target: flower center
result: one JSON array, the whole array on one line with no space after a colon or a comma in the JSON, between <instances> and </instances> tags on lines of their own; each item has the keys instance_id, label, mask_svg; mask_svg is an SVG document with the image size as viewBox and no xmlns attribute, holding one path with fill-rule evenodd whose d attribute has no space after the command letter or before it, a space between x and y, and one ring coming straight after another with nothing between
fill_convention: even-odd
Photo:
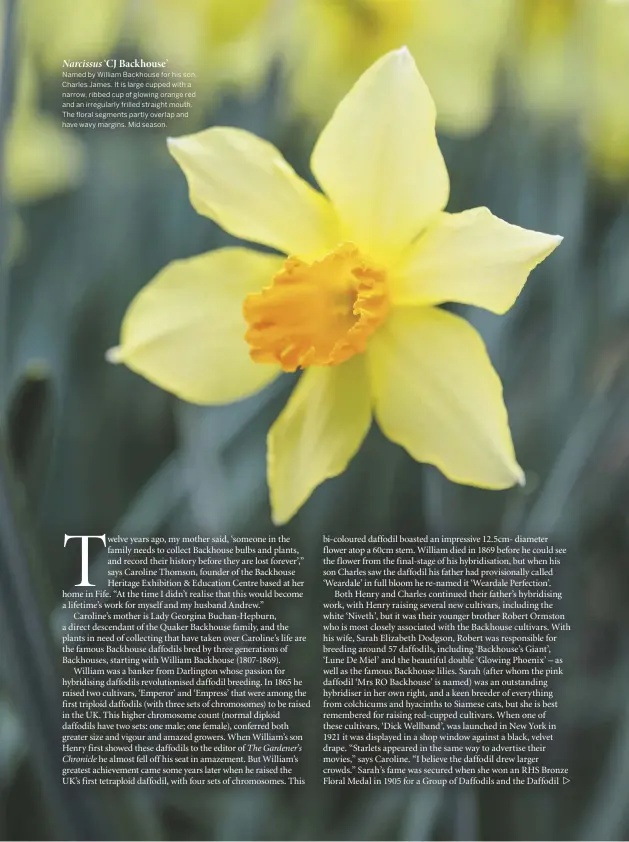
<instances>
[{"instance_id":1,"label":"flower center","mask_svg":"<svg viewBox=\"0 0 629 842\"><path fill-rule=\"evenodd\" d=\"M244 337L250 346L250 358L259 363L279 363L286 372L314 365L336 365L365 350L369 338L386 317L389 306L385 270L360 253L353 243L343 243L320 260L308 263L294 257L288 258L269 286L245 299L243 313L249 327Z\"/></svg>"}]
</instances>

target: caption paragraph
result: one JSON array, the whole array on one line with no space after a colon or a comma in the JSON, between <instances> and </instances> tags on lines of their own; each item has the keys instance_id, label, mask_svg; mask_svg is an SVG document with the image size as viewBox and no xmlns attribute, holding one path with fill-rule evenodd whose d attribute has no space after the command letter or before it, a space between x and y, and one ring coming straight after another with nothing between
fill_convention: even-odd
<instances>
[{"instance_id":1,"label":"caption paragraph","mask_svg":"<svg viewBox=\"0 0 629 842\"><path fill-rule=\"evenodd\" d=\"M150 62L139 59L128 61L120 59L110 59L102 62L65 61L61 73L61 127L71 129L101 130L130 129L162 129L176 127L177 123L186 120L194 106L197 94L195 88L196 73L168 70L168 61Z\"/></svg>"}]
</instances>

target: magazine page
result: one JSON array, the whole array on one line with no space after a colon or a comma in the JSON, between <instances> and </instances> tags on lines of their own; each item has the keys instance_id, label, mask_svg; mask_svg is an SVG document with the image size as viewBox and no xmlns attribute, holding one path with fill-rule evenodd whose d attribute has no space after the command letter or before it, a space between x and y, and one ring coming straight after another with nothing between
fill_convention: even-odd
<instances>
[{"instance_id":1,"label":"magazine page","mask_svg":"<svg viewBox=\"0 0 629 842\"><path fill-rule=\"evenodd\" d=\"M629 702L627 632L629 524L629 1L598 0L0 0L0 837L15 840L620 840L629 837Z\"/></svg>"}]
</instances>

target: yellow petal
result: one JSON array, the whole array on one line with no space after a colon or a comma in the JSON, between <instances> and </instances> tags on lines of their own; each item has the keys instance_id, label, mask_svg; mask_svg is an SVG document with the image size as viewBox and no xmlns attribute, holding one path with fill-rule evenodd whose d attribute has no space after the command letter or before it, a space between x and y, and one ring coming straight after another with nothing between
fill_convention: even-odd
<instances>
[{"instance_id":1,"label":"yellow petal","mask_svg":"<svg viewBox=\"0 0 629 842\"><path fill-rule=\"evenodd\" d=\"M342 473L359 448L371 424L371 405L364 356L358 356L339 366L309 368L302 376L285 408L271 428L268 438L268 476L273 520L277 525L287 522L307 500L317 486L327 479Z\"/></svg>"},{"instance_id":2,"label":"yellow petal","mask_svg":"<svg viewBox=\"0 0 629 842\"><path fill-rule=\"evenodd\" d=\"M122 324L120 346L110 353L111 361L121 362L159 386L187 401L200 404L219 404L231 402L250 395L267 385L280 371L279 366L253 363L244 336L246 326L241 306L247 295L261 289L281 266L281 259L240 248L227 248L171 263L140 291L129 307Z\"/></svg>"},{"instance_id":3,"label":"yellow petal","mask_svg":"<svg viewBox=\"0 0 629 842\"><path fill-rule=\"evenodd\" d=\"M531 270L549 255L561 243L561 236L547 234L512 225L495 216L487 208L482 207L455 214L441 214L410 249L407 257L398 268L398 274L391 286L393 304L431 305L446 302L459 302L485 308L496 313L503 313L511 307L519 294Z\"/></svg>"},{"instance_id":4,"label":"yellow petal","mask_svg":"<svg viewBox=\"0 0 629 842\"><path fill-rule=\"evenodd\" d=\"M297 175L273 145L244 130L220 127L214 127L192 135L169 139L169 150L184 172L188 181L191 203L199 213L209 217L234 236L266 245L295 256L310 256L324 253L335 245L334 214L327 200Z\"/></svg>"},{"instance_id":5,"label":"yellow petal","mask_svg":"<svg viewBox=\"0 0 629 842\"><path fill-rule=\"evenodd\" d=\"M334 204L343 227L343 235L373 257L378 258L409 244L446 204L449 190L448 174L435 135L435 107L429 92L408 50L404 48L385 55L365 72L340 104L319 138L313 153L311 165L316 178Z\"/></svg>"},{"instance_id":6,"label":"yellow petal","mask_svg":"<svg viewBox=\"0 0 629 842\"><path fill-rule=\"evenodd\" d=\"M501 489L523 481L523 474L516 461L499 379L489 359L483 341L475 330L461 318L436 308L400 308L393 311L386 324L374 335L368 354L376 418L384 434L393 441L401 445L417 460L435 465L452 481L488 488Z\"/></svg>"}]
</instances>

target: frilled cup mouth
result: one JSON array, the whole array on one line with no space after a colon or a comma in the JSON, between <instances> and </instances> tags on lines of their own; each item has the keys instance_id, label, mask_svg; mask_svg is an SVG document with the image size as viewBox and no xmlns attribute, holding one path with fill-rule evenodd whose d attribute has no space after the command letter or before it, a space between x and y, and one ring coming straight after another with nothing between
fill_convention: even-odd
<instances>
[{"instance_id":1,"label":"frilled cup mouth","mask_svg":"<svg viewBox=\"0 0 629 842\"><path fill-rule=\"evenodd\" d=\"M251 294L244 300L243 313L249 326L245 338L250 347L250 356L255 362L280 364L284 371L293 372L300 368L337 365L364 351L370 337L387 316L389 305L386 271L366 256L352 243L345 242L319 260L309 263L295 257L288 257L282 269L274 277L271 284L258 293Z\"/></svg>"}]
</instances>

